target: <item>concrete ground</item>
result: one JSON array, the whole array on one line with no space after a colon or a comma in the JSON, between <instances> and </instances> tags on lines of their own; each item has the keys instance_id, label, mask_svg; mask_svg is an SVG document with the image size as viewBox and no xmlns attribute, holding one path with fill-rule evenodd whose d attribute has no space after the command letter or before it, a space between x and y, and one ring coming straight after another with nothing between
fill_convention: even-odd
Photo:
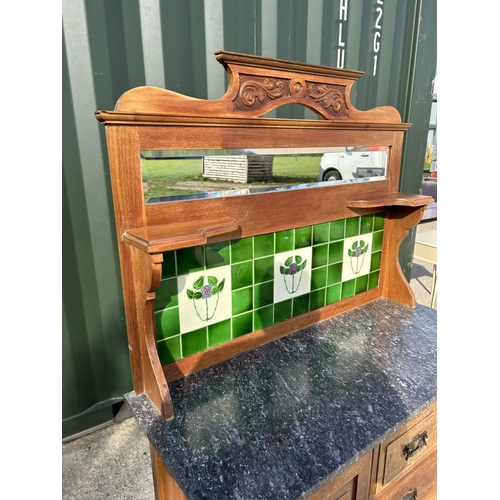
<instances>
[{"instance_id":1,"label":"concrete ground","mask_svg":"<svg viewBox=\"0 0 500 500\"><path fill-rule=\"evenodd\" d=\"M62 449L62 500L152 500L154 497L148 440L138 426L133 418L127 418L119 423L111 425L63 444ZM415 294L417 303L430 307L432 276L432 264L415 260L413 265L412 278L410 284ZM437 229L437 219L420 223L417 227L417 233Z\"/></svg>"},{"instance_id":2,"label":"concrete ground","mask_svg":"<svg viewBox=\"0 0 500 500\"><path fill-rule=\"evenodd\" d=\"M415 295L417 303L430 307L431 307L431 293L433 270L433 265L429 263L415 259L414 260L410 285ZM417 233L435 230L437 230L437 219L421 222L417 227ZM436 302L435 307L437 310L437 304L438 300L436 295Z\"/></svg>"}]
</instances>

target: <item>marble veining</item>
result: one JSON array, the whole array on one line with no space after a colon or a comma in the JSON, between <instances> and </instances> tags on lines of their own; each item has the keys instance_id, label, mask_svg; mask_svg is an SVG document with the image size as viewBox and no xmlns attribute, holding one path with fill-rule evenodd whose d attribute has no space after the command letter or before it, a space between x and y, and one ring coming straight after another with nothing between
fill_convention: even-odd
<instances>
[{"instance_id":1,"label":"marble veining","mask_svg":"<svg viewBox=\"0 0 500 500\"><path fill-rule=\"evenodd\" d=\"M436 311L420 305L411 309L383 299L372 302L169 384L175 413L174 420L164 421L146 395L127 394L126 398L140 425L189 499L273 499L288 500L308 497L390 434L436 400L436 340L437 318Z\"/></svg>"}]
</instances>

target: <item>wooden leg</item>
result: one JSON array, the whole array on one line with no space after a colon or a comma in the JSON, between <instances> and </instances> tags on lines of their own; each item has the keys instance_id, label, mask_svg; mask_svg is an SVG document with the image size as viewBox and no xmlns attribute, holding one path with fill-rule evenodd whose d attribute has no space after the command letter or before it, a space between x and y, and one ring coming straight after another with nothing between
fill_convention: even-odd
<instances>
[{"instance_id":1,"label":"wooden leg","mask_svg":"<svg viewBox=\"0 0 500 500\"><path fill-rule=\"evenodd\" d=\"M156 500L187 500L186 497L176 482L167 470L160 457L152 445L150 443L150 450L155 496Z\"/></svg>"},{"instance_id":2,"label":"wooden leg","mask_svg":"<svg viewBox=\"0 0 500 500\"><path fill-rule=\"evenodd\" d=\"M437 264L434 264L433 273L432 287L431 294L431 308L435 308L437 293Z\"/></svg>"}]
</instances>

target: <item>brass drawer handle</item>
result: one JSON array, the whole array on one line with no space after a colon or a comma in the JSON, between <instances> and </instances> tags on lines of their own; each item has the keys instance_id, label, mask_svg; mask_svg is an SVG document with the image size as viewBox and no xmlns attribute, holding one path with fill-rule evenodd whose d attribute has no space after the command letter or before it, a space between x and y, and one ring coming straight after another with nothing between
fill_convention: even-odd
<instances>
[{"instance_id":1,"label":"brass drawer handle","mask_svg":"<svg viewBox=\"0 0 500 500\"><path fill-rule=\"evenodd\" d=\"M425 431L416 435L410 442L403 446L402 451L406 461L407 460L415 455L428 444L426 441L428 437L427 431Z\"/></svg>"},{"instance_id":2,"label":"brass drawer handle","mask_svg":"<svg viewBox=\"0 0 500 500\"><path fill-rule=\"evenodd\" d=\"M404 495L405 496L401 499L404 500L416 500L418 495L417 494L417 489L413 489L413 490Z\"/></svg>"}]
</instances>

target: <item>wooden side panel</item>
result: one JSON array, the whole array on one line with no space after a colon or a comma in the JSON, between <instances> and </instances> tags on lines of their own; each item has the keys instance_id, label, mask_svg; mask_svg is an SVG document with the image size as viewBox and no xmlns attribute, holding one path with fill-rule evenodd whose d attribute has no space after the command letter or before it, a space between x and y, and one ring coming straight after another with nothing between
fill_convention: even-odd
<instances>
[{"instance_id":1,"label":"wooden side panel","mask_svg":"<svg viewBox=\"0 0 500 500\"><path fill-rule=\"evenodd\" d=\"M142 174L139 155L139 145L137 133L133 130L126 127L106 127L106 131L110 168L110 172L121 273L123 289L127 330L134 390L138 393L143 392L144 386L140 348L139 328L136 298L134 291L135 287L132 266L131 247L122 241L122 235L125 229L131 227L140 227L146 225L146 216L142 190Z\"/></svg>"},{"instance_id":2,"label":"wooden side panel","mask_svg":"<svg viewBox=\"0 0 500 500\"><path fill-rule=\"evenodd\" d=\"M373 451L369 451L355 463L315 493L309 497L312 500L368 500L369 496L369 486Z\"/></svg>"},{"instance_id":3,"label":"wooden side panel","mask_svg":"<svg viewBox=\"0 0 500 500\"><path fill-rule=\"evenodd\" d=\"M187 500L187 498L177 483L168 471L159 455L150 443L150 450L155 498L157 500Z\"/></svg>"}]
</instances>

